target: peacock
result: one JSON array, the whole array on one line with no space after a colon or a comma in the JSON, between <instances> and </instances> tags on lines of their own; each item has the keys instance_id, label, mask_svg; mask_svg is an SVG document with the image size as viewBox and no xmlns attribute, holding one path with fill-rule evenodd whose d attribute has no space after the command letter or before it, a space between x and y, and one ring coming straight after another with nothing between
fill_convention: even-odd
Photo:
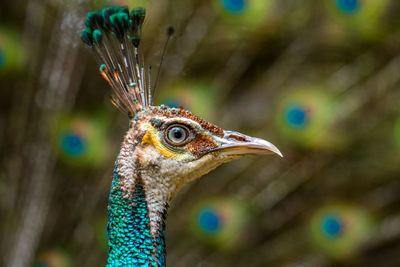
<instances>
[{"instance_id":1,"label":"peacock","mask_svg":"<svg viewBox=\"0 0 400 267\"><path fill-rule=\"evenodd\" d=\"M165 229L165 222L169 205L179 190L186 184L207 173L222 164L249 154L277 154L282 156L281 152L271 143L262 139L248 136L238 132L225 130L193 114L182 107L172 108L164 105L152 106L153 86L151 79L151 67L146 67L144 63L141 42L143 24L147 11L141 7L130 10L122 6L112 6L87 13L86 27L80 35L83 42L94 51L100 64L100 73L110 85L112 89L111 102L129 117L129 128L122 143L120 151L115 162L108 206L108 253L107 266L166 266ZM167 28L169 38L173 33L173 28Z\"/></svg>"}]
</instances>

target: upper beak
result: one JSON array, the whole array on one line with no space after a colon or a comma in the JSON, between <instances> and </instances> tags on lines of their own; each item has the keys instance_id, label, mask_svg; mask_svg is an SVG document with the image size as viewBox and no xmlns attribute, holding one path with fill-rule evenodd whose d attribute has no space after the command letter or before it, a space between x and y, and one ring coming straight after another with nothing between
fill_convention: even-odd
<instances>
[{"instance_id":1,"label":"upper beak","mask_svg":"<svg viewBox=\"0 0 400 267\"><path fill-rule=\"evenodd\" d=\"M224 137L220 139L221 145L212 151L221 151L225 155L254 155L277 154L282 157L283 157L282 153L280 152L278 148L271 143L265 140L259 138L248 136L238 132L224 130Z\"/></svg>"}]
</instances>

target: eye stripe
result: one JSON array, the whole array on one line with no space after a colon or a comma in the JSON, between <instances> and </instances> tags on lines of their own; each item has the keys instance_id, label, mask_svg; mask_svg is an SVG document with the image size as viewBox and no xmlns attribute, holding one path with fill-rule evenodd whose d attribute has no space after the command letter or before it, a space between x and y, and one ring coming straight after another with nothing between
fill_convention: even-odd
<instances>
[{"instance_id":1,"label":"eye stripe","mask_svg":"<svg viewBox=\"0 0 400 267\"><path fill-rule=\"evenodd\" d=\"M166 158L179 157L181 156L181 154L173 151L164 146L161 142L158 134L156 129L150 125L149 124L146 128L146 132L143 138L141 143L142 145L148 143L148 144L152 144L159 152L161 154Z\"/></svg>"}]
</instances>

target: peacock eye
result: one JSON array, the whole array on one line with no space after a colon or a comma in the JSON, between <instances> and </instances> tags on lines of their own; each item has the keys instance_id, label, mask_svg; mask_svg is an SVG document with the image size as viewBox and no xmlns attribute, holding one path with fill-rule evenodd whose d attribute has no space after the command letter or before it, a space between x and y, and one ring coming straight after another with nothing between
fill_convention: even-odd
<instances>
[{"instance_id":1,"label":"peacock eye","mask_svg":"<svg viewBox=\"0 0 400 267\"><path fill-rule=\"evenodd\" d=\"M182 125L176 125L176 124L168 127L165 133L166 140L170 145L177 146L182 146L182 145L186 144L189 139L189 129L186 127Z\"/></svg>"}]
</instances>

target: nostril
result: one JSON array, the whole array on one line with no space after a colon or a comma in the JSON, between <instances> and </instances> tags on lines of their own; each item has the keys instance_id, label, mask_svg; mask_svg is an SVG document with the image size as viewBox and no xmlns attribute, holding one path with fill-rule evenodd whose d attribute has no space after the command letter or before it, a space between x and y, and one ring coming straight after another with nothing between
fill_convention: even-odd
<instances>
[{"instance_id":1,"label":"nostril","mask_svg":"<svg viewBox=\"0 0 400 267\"><path fill-rule=\"evenodd\" d=\"M249 142L248 141L245 137L232 134L231 133L228 137L229 139L233 139L243 142L247 142L245 141Z\"/></svg>"}]
</instances>

